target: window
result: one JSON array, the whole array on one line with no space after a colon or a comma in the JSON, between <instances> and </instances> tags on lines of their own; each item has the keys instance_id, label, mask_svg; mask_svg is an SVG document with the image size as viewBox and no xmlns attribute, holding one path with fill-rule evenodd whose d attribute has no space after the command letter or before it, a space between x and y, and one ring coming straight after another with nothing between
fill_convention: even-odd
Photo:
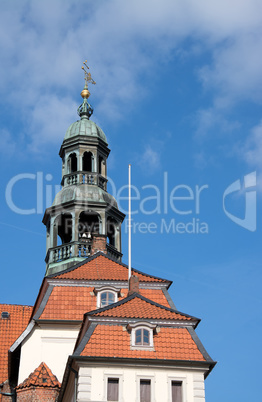
<instances>
[{"instance_id":1,"label":"window","mask_svg":"<svg viewBox=\"0 0 262 402\"><path fill-rule=\"evenodd\" d=\"M83 155L82 161L83 171L91 172L93 171L92 166L92 162L93 156L91 152L85 152Z\"/></svg>"},{"instance_id":2,"label":"window","mask_svg":"<svg viewBox=\"0 0 262 402\"><path fill-rule=\"evenodd\" d=\"M99 157L99 174L102 174L102 169L103 159L100 155Z\"/></svg>"},{"instance_id":3,"label":"window","mask_svg":"<svg viewBox=\"0 0 262 402\"><path fill-rule=\"evenodd\" d=\"M107 401L118 401L119 399L119 379L117 378L108 378L107 389Z\"/></svg>"},{"instance_id":4,"label":"window","mask_svg":"<svg viewBox=\"0 0 262 402\"><path fill-rule=\"evenodd\" d=\"M112 286L105 285L98 287L94 288L94 294L97 295L97 308L102 308L117 302L118 301L118 297L121 293L120 289L116 288Z\"/></svg>"},{"instance_id":5,"label":"window","mask_svg":"<svg viewBox=\"0 0 262 402\"><path fill-rule=\"evenodd\" d=\"M153 332L156 336L159 331L159 329L155 327L157 326L147 322L140 321L140 322L133 323L129 323L127 326L127 330L130 331L131 339L131 349L139 349L154 350L154 337Z\"/></svg>"},{"instance_id":6,"label":"window","mask_svg":"<svg viewBox=\"0 0 262 402\"><path fill-rule=\"evenodd\" d=\"M151 400L151 380L147 380L141 379L140 382L140 402L150 402Z\"/></svg>"},{"instance_id":7,"label":"window","mask_svg":"<svg viewBox=\"0 0 262 402\"><path fill-rule=\"evenodd\" d=\"M171 381L171 388L172 402L182 402L182 382L180 381Z\"/></svg>"},{"instance_id":8,"label":"window","mask_svg":"<svg viewBox=\"0 0 262 402\"><path fill-rule=\"evenodd\" d=\"M68 173L76 172L77 170L77 157L75 153L73 153L69 155L68 162Z\"/></svg>"},{"instance_id":9,"label":"window","mask_svg":"<svg viewBox=\"0 0 262 402\"><path fill-rule=\"evenodd\" d=\"M114 303L115 301L115 294L111 292L105 291L107 292L102 292L100 298L101 302L100 303L100 307L104 307Z\"/></svg>"},{"instance_id":10,"label":"window","mask_svg":"<svg viewBox=\"0 0 262 402\"><path fill-rule=\"evenodd\" d=\"M135 332L135 345L145 346L149 346L150 345L149 336L149 330L142 328L141 329L137 329Z\"/></svg>"}]
</instances>

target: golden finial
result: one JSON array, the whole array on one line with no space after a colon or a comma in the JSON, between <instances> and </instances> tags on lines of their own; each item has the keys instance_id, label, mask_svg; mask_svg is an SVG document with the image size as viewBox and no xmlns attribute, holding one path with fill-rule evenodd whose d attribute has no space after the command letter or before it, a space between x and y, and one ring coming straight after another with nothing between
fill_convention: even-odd
<instances>
[{"instance_id":1,"label":"golden finial","mask_svg":"<svg viewBox=\"0 0 262 402\"><path fill-rule=\"evenodd\" d=\"M85 79L85 84L84 88L81 93L82 98L87 99L90 95L90 93L88 89L88 83L95 84L97 84L96 83L91 76L91 73L87 70L89 70L89 67L87 65L87 60L86 60L83 62L84 66L82 66L83 71L84 69Z\"/></svg>"}]
</instances>

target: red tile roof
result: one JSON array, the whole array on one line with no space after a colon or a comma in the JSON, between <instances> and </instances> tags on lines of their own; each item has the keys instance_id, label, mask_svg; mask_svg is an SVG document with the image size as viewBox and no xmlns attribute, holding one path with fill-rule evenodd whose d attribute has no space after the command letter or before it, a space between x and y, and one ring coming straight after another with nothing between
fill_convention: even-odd
<instances>
[{"instance_id":1,"label":"red tile roof","mask_svg":"<svg viewBox=\"0 0 262 402\"><path fill-rule=\"evenodd\" d=\"M189 332L186 328L169 328L161 327L160 332L154 335L154 350L131 350L130 343L130 333L126 331L124 327L119 325L106 325L98 324L95 329L91 337L86 345L80 355L90 357L102 357L131 358L154 359L180 360L193 361L205 361L205 359L192 338Z\"/></svg>"},{"instance_id":2,"label":"red tile roof","mask_svg":"<svg viewBox=\"0 0 262 402\"><path fill-rule=\"evenodd\" d=\"M112 317L131 318L146 319L187 320L191 320L195 317L188 316L181 313L156 304L150 300L143 297L137 294L133 294L133 295L123 300L114 307L114 305L98 310L98 312L91 312L92 316L99 317Z\"/></svg>"},{"instance_id":3,"label":"red tile roof","mask_svg":"<svg viewBox=\"0 0 262 402\"><path fill-rule=\"evenodd\" d=\"M8 351L11 346L21 334L24 330L28 324L33 307L31 306L16 305L4 304L0 304L0 384L6 380L8 376ZM1 312L9 312L9 318L2 318Z\"/></svg>"},{"instance_id":4,"label":"red tile roof","mask_svg":"<svg viewBox=\"0 0 262 402\"><path fill-rule=\"evenodd\" d=\"M92 310L96 309L96 304L97 298L93 295L89 294L93 291L94 287L87 287L65 286L55 286L48 300L45 308L43 312L40 317L40 319L46 319L69 320L82 320L85 313Z\"/></svg>"},{"instance_id":5,"label":"red tile roof","mask_svg":"<svg viewBox=\"0 0 262 402\"><path fill-rule=\"evenodd\" d=\"M166 297L161 289L140 289L140 294L146 298L147 298L157 303L169 308L171 307L168 302L166 298ZM121 293L124 294L124 297L127 297L128 291L128 289L123 289L122 288Z\"/></svg>"},{"instance_id":6,"label":"red tile roof","mask_svg":"<svg viewBox=\"0 0 262 402\"><path fill-rule=\"evenodd\" d=\"M61 386L60 382L57 379L57 378L52 372L47 365L43 362L39 365L39 366L34 372L29 375L30 376L15 388L19 389L33 387L43 387L56 388L60 388Z\"/></svg>"},{"instance_id":7,"label":"red tile roof","mask_svg":"<svg viewBox=\"0 0 262 402\"><path fill-rule=\"evenodd\" d=\"M104 255L100 254L94 258L91 257L87 262L82 265L75 268L68 269L63 273L55 275L52 275L53 278L66 279L97 280L125 281L128 279L128 267L122 264L110 259ZM138 276L140 281L145 282L157 282L164 283L169 281L142 273L132 269L132 274Z\"/></svg>"},{"instance_id":8,"label":"red tile roof","mask_svg":"<svg viewBox=\"0 0 262 402\"><path fill-rule=\"evenodd\" d=\"M85 313L96 309L97 303L97 297L92 294L94 287L72 286L55 286L53 289L42 314L41 313L40 319L69 320L82 320ZM149 298L155 302L163 305L167 307L170 307L164 294L161 289L141 289L141 294L144 296ZM127 296L128 290L126 289L120 289L124 297L119 297L119 301Z\"/></svg>"}]
</instances>

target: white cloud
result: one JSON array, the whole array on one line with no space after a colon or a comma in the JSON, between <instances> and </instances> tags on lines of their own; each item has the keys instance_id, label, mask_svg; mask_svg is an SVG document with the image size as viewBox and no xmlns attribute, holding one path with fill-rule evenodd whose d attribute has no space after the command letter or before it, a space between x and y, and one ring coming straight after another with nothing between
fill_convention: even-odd
<instances>
[{"instance_id":1,"label":"white cloud","mask_svg":"<svg viewBox=\"0 0 262 402\"><path fill-rule=\"evenodd\" d=\"M141 168L144 172L144 173L149 175L153 173L161 167L161 162L159 149L154 150L151 145L147 145L145 148L143 153L138 158L138 163Z\"/></svg>"},{"instance_id":2,"label":"white cloud","mask_svg":"<svg viewBox=\"0 0 262 402\"><path fill-rule=\"evenodd\" d=\"M98 84L90 100L94 99L97 112L107 118L120 118L127 108L133 107L146 92L142 80L146 76L160 82L161 78L158 70L163 62L172 60L174 49L183 53L183 47L186 39L190 39L193 45L186 50L190 54L200 54L204 51L209 53L209 62L199 66L199 78L206 90L212 90L213 105L212 112L213 116L219 113L222 117L226 110L240 100L246 99L255 101L261 99L262 89L261 67L262 29L262 4L260 0L215 0L209 3L205 0L163 1L150 0L126 2L115 0L95 2L84 0L62 0L38 2L31 0L14 0L10 2L0 2L0 43L1 59L0 72L1 76L0 87L3 101L12 105L20 101L22 117L29 116L33 109L36 113L28 133L32 148L36 150L38 145L60 140L63 126L57 123L57 117L64 103L65 111L71 117L70 107L75 107L76 90L80 92L83 82L80 70L81 63L87 56L91 66L91 71ZM204 117L199 122L199 130L205 130L212 118L209 109L201 112ZM41 123L41 142L35 129ZM48 112L50 116L45 120L42 116ZM49 109L47 102L48 97L52 100Z\"/></svg>"},{"instance_id":3,"label":"white cloud","mask_svg":"<svg viewBox=\"0 0 262 402\"><path fill-rule=\"evenodd\" d=\"M239 157L245 161L251 169L255 169L256 174L257 178L257 189L262 193L262 157L261 159L262 151L262 119L259 124L252 129L251 132L247 138L245 144L237 148L237 152Z\"/></svg>"},{"instance_id":4,"label":"white cloud","mask_svg":"<svg viewBox=\"0 0 262 402\"><path fill-rule=\"evenodd\" d=\"M227 119L227 113L223 113L220 108L212 107L211 108L203 109L199 110L196 114L196 127L197 125L196 134L196 138L200 139L209 134L213 135L215 130L219 127L220 132L228 134L232 132L239 127L238 121L234 121Z\"/></svg>"},{"instance_id":5,"label":"white cloud","mask_svg":"<svg viewBox=\"0 0 262 402\"><path fill-rule=\"evenodd\" d=\"M15 151L16 145L11 136L10 132L5 129L1 129L3 130L0 130L0 136L1 140L0 153L4 155L13 155Z\"/></svg>"},{"instance_id":6,"label":"white cloud","mask_svg":"<svg viewBox=\"0 0 262 402\"><path fill-rule=\"evenodd\" d=\"M261 158L262 152L262 121L255 127L254 127L249 138L248 138L244 148L243 151L244 158L249 165L254 167L259 170L262 171L262 156Z\"/></svg>"},{"instance_id":7,"label":"white cloud","mask_svg":"<svg viewBox=\"0 0 262 402\"><path fill-rule=\"evenodd\" d=\"M244 100L255 100L261 96L262 80L261 72L262 66L262 60L260 56L262 48L262 29L259 29L257 32L245 33L236 38L235 37L216 49L213 54L214 57L211 65L203 67L200 72L200 76L205 86L209 89L216 89L217 91L215 102L217 109L228 107L228 101L234 102L239 99ZM224 105L225 99L227 101Z\"/></svg>"},{"instance_id":8,"label":"white cloud","mask_svg":"<svg viewBox=\"0 0 262 402\"><path fill-rule=\"evenodd\" d=\"M78 106L69 98L65 98L61 99L54 95L45 95L38 100L40 101L35 104L31 114L30 119L27 123L30 131L35 134L32 138L29 147L31 150L37 152L41 150L43 145L47 143L56 143L58 139L61 143L67 129L71 123L75 121L78 117L76 111Z\"/></svg>"}]
</instances>

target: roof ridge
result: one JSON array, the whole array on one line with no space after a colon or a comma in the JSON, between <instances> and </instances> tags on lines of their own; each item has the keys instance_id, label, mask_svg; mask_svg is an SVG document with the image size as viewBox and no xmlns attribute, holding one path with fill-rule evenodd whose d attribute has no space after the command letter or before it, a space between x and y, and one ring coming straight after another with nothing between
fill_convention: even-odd
<instances>
[{"instance_id":1,"label":"roof ridge","mask_svg":"<svg viewBox=\"0 0 262 402\"><path fill-rule=\"evenodd\" d=\"M75 265L72 266L63 270L62 271L47 275L46 278L51 278L62 275L62 274L73 271L78 268L93 260L101 255L104 256L106 256L103 252L99 251L93 255L88 257L82 261L81 261ZM116 262L118 262L112 258L111 259Z\"/></svg>"},{"instance_id":2,"label":"roof ridge","mask_svg":"<svg viewBox=\"0 0 262 402\"><path fill-rule=\"evenodd\" d=\"M123 299L117 302L104 307L99 309L93 310L89 312L85 313L85 315L92 315L97 314L101 312L116 308L122 305L127 303L131 300L137 297L146 302L150 304L163 309L169 311L200 321L200 319L191 315L182 312L162 305L152 300L145 297L138 293L135 292Z\"/></svg>"},{"instance_id":3,"label":"roof ridge","mask_svg":"<svg viewBox=\"0 0 262 402\"><path fill-rule=\"evenodd\" d=\"M10 303L0 303L0 306L12 306L27 307L32 307L34 306L25 304L20 304L14 303L15 304Z\"/></svg>"},{"instance_id":4,"label":"roof ridge","mask_svg":"<svg viewBox=\"0 0 262 402\"><path fill-rule=\"evenodd\" d=\"M101 256L108 259L108 260L112 261L125 268L128 269L128 265L115 259L112 257L106 254L101 251L100 251L95 254L89 257L75 265L64 270L50 275L46 276L46 278L54 278L69 272L73 271L78 268ZM172 285L172 281L165 278L158 277L141 271L135 268L131 267L131 271L151 278L157 279L168 282Z\"/></svg>"}]
</instances>

